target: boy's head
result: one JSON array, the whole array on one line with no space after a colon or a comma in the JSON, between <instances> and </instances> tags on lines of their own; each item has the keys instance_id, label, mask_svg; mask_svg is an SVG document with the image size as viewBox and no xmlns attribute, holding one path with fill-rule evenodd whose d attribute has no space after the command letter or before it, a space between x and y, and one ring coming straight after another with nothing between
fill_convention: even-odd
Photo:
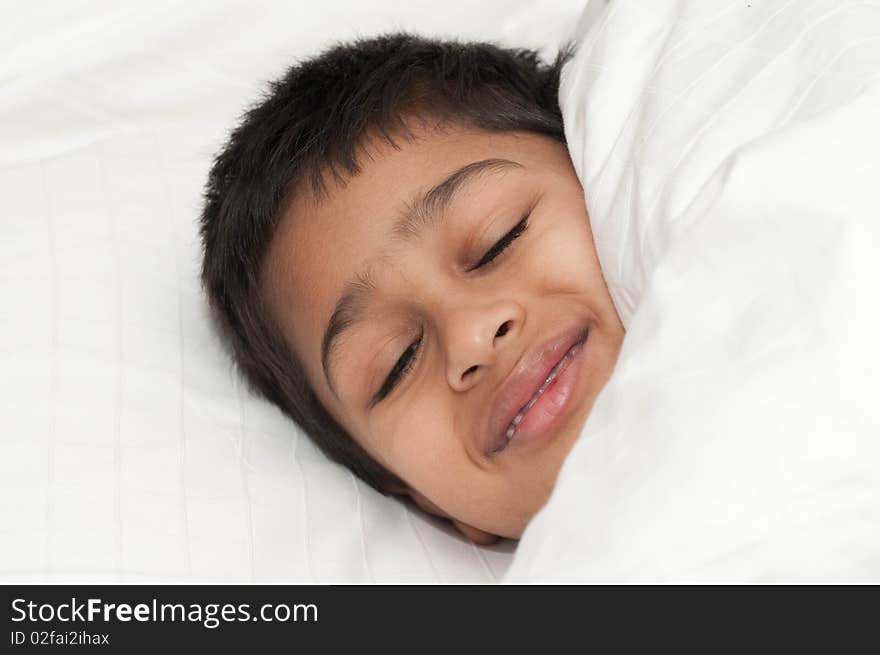
<instances>
[{"instance_id":1,"label":"boy's head","mask_svg":"<svg viewBox=\"0 0 880 655\"><path fill-rule=\"evenodd\" d=\"M326 453L380 491L407 494L426 510L449 518L474 541L488 542L496 535L517 538L549 495L561 465L615 363L624 332L601 274L580 186L567 154L557 96L562 53L552 66L541 65L534 52L430 40L400 33L336 47L290 70L233 133L210 173L202 222L205 251L202 276L214 314L237 364L255 387L297 421Z\"/></svg>"}]
</instances>

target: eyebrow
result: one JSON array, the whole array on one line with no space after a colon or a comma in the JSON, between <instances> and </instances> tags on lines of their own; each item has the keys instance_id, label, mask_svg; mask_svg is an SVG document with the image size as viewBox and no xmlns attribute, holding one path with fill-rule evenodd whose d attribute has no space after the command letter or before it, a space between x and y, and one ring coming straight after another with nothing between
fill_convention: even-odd
<instances>
[{"instance_id":1,"label":"eyebrow","mask_svg":"<svg viewBox=\"0 0 880 655\"><path fill-rule=\"evenodd\" d=\"M415 240L444 215L456 196L466 184L473 181L485 172L498 172L514 168L523 168L522 164L508 159L490 158L466 164L427 191L418 193L405 206L391 232L397 241L411 242ZM363 272L344 285L343 292L336 304L328 322L322 339L321 358L324 375L332 392L338 397L332 374L332 356L342 334L361 321L370 297L376 290L376 285L369 272Z\"/></svg>"}]
</instances>

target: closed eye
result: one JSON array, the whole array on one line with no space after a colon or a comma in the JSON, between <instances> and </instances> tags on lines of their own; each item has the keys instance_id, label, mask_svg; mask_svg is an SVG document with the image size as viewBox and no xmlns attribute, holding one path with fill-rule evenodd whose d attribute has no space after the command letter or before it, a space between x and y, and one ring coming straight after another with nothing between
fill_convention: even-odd
<instances>
[{"instance_id":1,"label":"closed eye","mask_svg":"<svg viewBox=\"0 0 880 655\"><path fill-rule=\"evenodd\" d=\"M469 272L480 268L488 264L494 260L506 250L513 242L516 239L523 234L529 225L528 221L530 214L526 214L516 225L488 250L476 264L466 269Z\"/></svg>"},{"instance_id":2,"label":"closed eye","mask_svg":"<svg viewBox=\"0 0 880 655\"><path fill-rule=\"evenodd\" d=\"M390 372L381 386L374 396L371 404L375 405L388 396L397 385L409 372L412 368L414 364L420 348L422 337L420 337L410 344L397 360Z\"/></svg>"}]
</instances>

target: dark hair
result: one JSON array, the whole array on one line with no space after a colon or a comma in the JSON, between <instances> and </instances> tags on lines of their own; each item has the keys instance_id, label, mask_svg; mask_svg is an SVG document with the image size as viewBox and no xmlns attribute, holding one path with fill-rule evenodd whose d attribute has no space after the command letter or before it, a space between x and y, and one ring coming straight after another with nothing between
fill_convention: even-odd
<instances>
[{"instance_id":1,"label":"dark hair","mask_svg":"<svg viewBox=\"0 0 880 655\"><path fill-rule=\"evenodd\" d=\"M207 181L200 229L204 251L201 276L215 323L235 363L252 386L296 421L326 454L383 493L402 481L375 461L331 417L308 384L297 353L292 352L270 312L263 293L262 263L278 222L293 194L308 184L317 198L326 197L325 174L329 173L342 185L347 177L359 174L358 151L366 134L376 132L397 148L393 136L406 133L405 118L432 118L439 125L452 124L491 131L525 131L544 134L565 142L558 97L559 72L573 51L569 45L561 49L553 64L543 64L534 50L502 48L488 43L463 43L425 38L405 33L395 33L333 46L318 56L293 66L282 78L270 84L267 96L246 113L215 160Z\"/></svg>"}]
</instances>

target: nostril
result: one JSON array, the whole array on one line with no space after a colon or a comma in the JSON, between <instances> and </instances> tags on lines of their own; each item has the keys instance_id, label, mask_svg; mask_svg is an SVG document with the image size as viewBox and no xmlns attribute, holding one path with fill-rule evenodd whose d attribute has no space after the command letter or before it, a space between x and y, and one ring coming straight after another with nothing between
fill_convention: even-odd
<instances>
[{"instance_id":1,"label":"nostril","mask_svg":"<svg viewBox=\"0 0 880 655\"><path fill-rule=\"evenodd\" d=\"M504 336L509 330L513 321L508 320L503 323L498 329L495 336L500 337Z\"/></svg>"},{"instance_id":2,"label":"nostril","mask_svg":"<svg viewBox=\"0 0 880 655\"><path fill-rule=\"evenodd\" d=\"M463 374L462 373L462 378L464 378L470 374L476 371L478 367L478 365L474 365L465 370Z\"/></svg>"}]
</instances>

